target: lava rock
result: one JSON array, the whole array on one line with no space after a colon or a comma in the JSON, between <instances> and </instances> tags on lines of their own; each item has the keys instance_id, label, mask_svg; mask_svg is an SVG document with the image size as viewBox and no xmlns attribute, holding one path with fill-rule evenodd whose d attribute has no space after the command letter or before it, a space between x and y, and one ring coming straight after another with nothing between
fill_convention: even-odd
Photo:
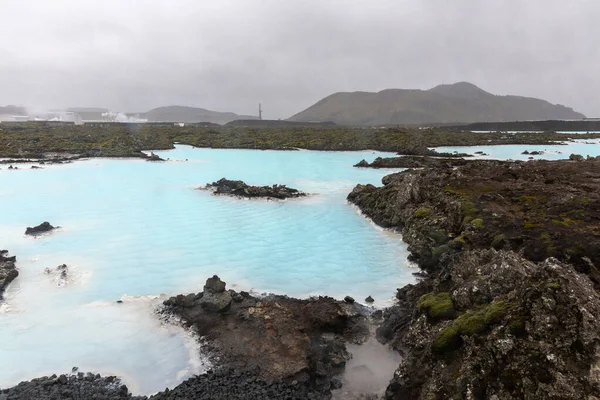
<instances>
[{"instance_id":1,"label":"lava rock","mask_svg":"<svg viewBox=\"0 0 600 400\"><path fill-rule=\"evenodd\" d=\"M49 232L57 228L53 226L48 222L43 222L43 223L37 226L33 227L27 227L26 230L25 234L28 235L32 235L34 236Z\"/></svg>"},{"instance_id":2,"label":"lava rock","mask_svg":"<svg viewBox=\"0 0 600 400\"><path fill-rule=\"evenodd\" d=\"M220 280L218 276L215 275L211 278L207 279L202 297L199 301L201 306L206 310L212 312L224 313L229 310L233 299L231 293L225 291L226 283Z\"/></svg>"},{"instance_id":3,"label":"lava rock","mask_svg":"<svg viewBox=\"0 0 600 400\"><path fill-rule=\"evenodd\" d=\"M234 181L223 178L218 181L206 185L204 189L213 190L214 195L227 195L236 197L253 198L268 198L281 199L294 198L306 196L307 194L299 191L298 189L289 188L285 185L259 186L251 186L242 181Z\"/></svg>"}]
</instances>

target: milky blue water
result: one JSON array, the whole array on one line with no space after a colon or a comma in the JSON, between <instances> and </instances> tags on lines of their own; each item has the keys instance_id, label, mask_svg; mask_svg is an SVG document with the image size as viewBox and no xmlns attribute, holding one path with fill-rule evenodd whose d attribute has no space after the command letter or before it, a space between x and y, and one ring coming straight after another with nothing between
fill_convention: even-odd
<instances>
[{"instance_id":1,"label":"milky blue water","mask_svg":"<svg viewBox=\"0 0 600 400\"><path fill-rule=\"evenodd\" d=\"M9 287L0 311L0 388L44 374L69 372L74 365L85 371L119 374L136 393L151 393L179 383L183 378L206 368L192 338L175 326L161 323L152 311L166 295L200 291L206 278L218 273L231 288L305 296L322 293L340 298L348 294L360 300L371 294L381 306L391 300L397 288L413 280L407 260L407 251L399 235L377 228L344 200L356 183L377 183L390 171L352 168L357 161L391 154L368 152L295 152L195 149L181 145L175 150L158 153L173 160L161 164L135 160L92 159L65 165L46 166L44 170L0 170L0 246L18 257L19 278ZM224 177L259 185L281 183L315 194L307 198L283 201L243 200L217 196L194 188ZM25 237L24 228L44 221L63 227L59 231L37 238ZM58 273L44 274L44 270L65 263L71 268L67 282L62 282Z\"/></svg>"},{"instance_id":2,"label":"milky blue water","mask_svg":"<svg viewBox=\"0 0 600 400\"><path fill-rule=\"evenodd\" d=\"M551 160L568 159L571 154L579 154L585 156L596 156L600 155L600 139L594 139L590 140L577 140L566 142L562 145L508 145L486 146L458 146L438 147L434 149L440 152L454 152L472 154L481 159L520 160L528 160L530 156L536 159L546 159ZM544 154L534 156L521 154L526 150L530 152L535 151L542 151ZM475 152L483 152L487 155L476 155Z\"/></svg>"}]
</instances>

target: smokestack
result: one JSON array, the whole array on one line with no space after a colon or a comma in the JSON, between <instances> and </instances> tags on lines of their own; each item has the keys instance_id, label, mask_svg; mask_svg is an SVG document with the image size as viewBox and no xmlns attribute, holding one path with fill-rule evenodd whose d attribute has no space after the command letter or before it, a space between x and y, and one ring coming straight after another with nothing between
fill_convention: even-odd
<instances>
[{"instance_id":1,"label":"smokestack","mask_svg":"<svg viewBox=\"0 0 600 400\"><path fill-rule=\"evenodd\" d=\"M259 115L258 113L259 120L262 120L262 107L260 102L259 105Z\"/></svg>"}]
</instances>

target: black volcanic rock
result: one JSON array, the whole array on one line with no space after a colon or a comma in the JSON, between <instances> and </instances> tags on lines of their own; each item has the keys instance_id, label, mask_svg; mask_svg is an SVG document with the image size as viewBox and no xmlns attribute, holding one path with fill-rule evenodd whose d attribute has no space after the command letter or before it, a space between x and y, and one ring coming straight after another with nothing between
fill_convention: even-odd
<instances>
[{"instance_id":1,"label":"black volcanic rock","mask_svg":"<svg viewBox=\"0 0 600 400\"><path fill-rule=\"evenodd\" d=\"M21 400L56 400L60 399L85 400L91 399L100 400L142 400L147 397L133 397L126 386L121 384L119 379L112 376L106 377L102 377L98 374L90 374L78 373L76 374L45 377L34 379L30 381L22 382L18 385L11 388L0 390L0 399Z\"/></svg>"},{"instance_id":2,"label":"black volcanic rock","mask_svg":"<svg viewBox=\"0 0 600 400\"><path fill-rule=\"evenodd\" d=\"M33 227L27 227L25 234L28 235L32 235L34 236L39 235L43 233L49 232L57 228L53 226L48 222L43 222L43 223L37 226Z\"/></svg>"},{"instance_id":3,"label":"black volcanic rock","mask_svg":"<svg viewBox=\"0 0 600 400\"><path fill-rule=\"evenodd\" d=\"M203 337L202 345L209 357L216 359L221 367L238 369L245 373L256 374L259 381L268 380L276 383L297 381L297 390L313 390L326 395L334 385L333 378L341 373L345 363L350 357L345 348L345 342L362 343L369 334L366 316L362 305L335 300L327 297L315 297L304 300L275 295L257 298L245 292L238 293L225 289L225 283L215 276L207 280L203 293L176 296L164 301L164 311L168 316L175 315L184 325L192 327ZM207 307L207 302L213 302L214 296L227 296L227 308L219 312L218 307ZM286 398L285 393L275 391L264 398ZM236 383L231 386L232 393L238 390ZM204 383L203 378L197 383L201 388Z\"/></svg>"},{"instance_id":4,"label":"black volcanic rock","mask_svg":"<svg viewBox=\"0 0 600 400\"><path fill-rule=\"evenodd\" d=\"M281 199L294 198L306 196L306 193L301 192L296 189L290 188L285 185L259 186L251 186L242 181L234 181L223 178L218 181L208 184L203 189L213 190L213 193L217 195L227 195L236 197L255 198L268 198Z\"/></svg>"},{"instance_id":5,"label":"black volcanic rock","mask_svg":"<svg viewBox=\"0 0 600 400\"><path fill-rule=\"evenodd\" d=\"M16 258L15 256L10 257L6 255L9 253L5 250L0 251L0 301L6 288L19 274L15 266Z\"/></svg>"}]
</instances>

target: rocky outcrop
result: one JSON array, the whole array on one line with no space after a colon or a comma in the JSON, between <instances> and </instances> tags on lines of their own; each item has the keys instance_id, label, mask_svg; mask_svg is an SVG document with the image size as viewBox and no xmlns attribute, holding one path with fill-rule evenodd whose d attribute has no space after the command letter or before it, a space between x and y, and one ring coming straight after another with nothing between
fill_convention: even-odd
<instances>
[{"instance_id":1,"label":"rocky outcrop","mask_svg":"<svg viewBox=\"0 0 600 400\"><path fill-rule=\"evenodd\" d=\"M449 398L498 399L531 398L549 399L553 398L570 399L592 398L600 394L598 369L600 365L600 321L595 317L600 310L600 299L591 281L568 265L551 258L538 265L524 259L513 252L484 250L463 253L452 265L451 279L423 290L415 295L400 290L398 306L387 313L382 333L391 334L392 345L406 355L387 390L387 399L445 399Z\"/></svg>"},{"instance_id":2,"label":"rocky outcrop","mask_svg":"<svg viewBox=\"0 0 600 400\"><path fill-rule=\"evenodd\" d=\"M381 226L400 230L411 251L411 258L426 270L432 270L443 257L465 249L484 248L509 249L523 252L526 259L538 262L552 256L574 265L578 271L587 273L596 283L600 283L600 233L597 222L600 218L600 162L593 160L583 162L563 161L507 162L491 161L474 161L456 168L445 167L406 171L386 176L382 181L384 186L378 188L372 185L357 185L347 198Z\"/></svg>"},{"instance_id":3,"label":"rocky outcrop","mask_svg":"<svg viewBox=\"0 0 600 400\"><path fill-rule=\"evenodd\" d=\"M418 156L405 156L399 157L384 158L378 157L371 163L369 163L363 159L353 167L374 168L413 168L436 167L448 167L464 165L471 161L469 161L462 158L442 158Z\"/></svg>"},{"instance_id":4,"label":"rocky outcrop","mask_svg":"<svg viewBox=\"0 0 600 400\"><path fill-rule=\"evenodd\" d=\"M199 304L206 310L210 312L216 312L223 313L230 309L232 298L231 292L225 291L226 283L220 280L218 276L215 275L207 280L202 296L199 300Z\"/></svg>"},{"instance_id":5,"label":"rocky outcrop","mask_svg":"<svg viewBox=\"0 0 600 400\"><path fill-rule=\"evenodd\" d=\"M298 385L322 393L326 393L337 386L335 376L341 372L349 356L345 349L345 341L359 342L366 339L368 331L362 306L323 297L300 300L282 296L272 295L258 299L245 292L226 291L224 282L215 276L207 281L203 293L177 296L165 301L165 314L177 316L185 325L193 327L203 339L204 348L223 366L245 371L255 371L261 379L290 382L296 381Z\"/></svg>"},{"instance_id":6,"label":"rocky outcrop","mask_svg":"<svg viewBox=\"0 0 600 400\"><path fill-rule=\"evenodd\" d=\"M53 226L48 222L43 222L43 223L37 226L33 227L27 227L26 230L25 234L35 236L52 231L58 228Z\"/></svg>"},{"instance_id":7,"label":"rocky outcrop","mask_svg":"<svg viewBox=\"0 0 600 400\"><path fill-rule=\"evenodd\" d=\"M152 162L158 162L167 161L158 155L152 152L151 152L149 156L146 157L146 160Z\"/></svg>"},{"instance_id":8,"label":"rocky outcrop","mask_svg":"<svg viewBox=\"0 0 600 400\"><path fill-rule=\"evenodd\" d=\"M16 260L16 256L8 256L8 250L1 250L0 253L0 300L2 300L3 294L7 286L19 275L18 271L15 266Z\"/></svg>"},{"instance_id":9,"label":"rocky outcrop","mask_svg":"<svg viewBox=\"0 0 600 400\"><path fill-rule=\"evenodd\" d=\"M97 374L89 374L77 373L79 374L44 377L20 383L16 386L8 389L0 390L0 400L33 400L77 399L118 400L122 399L135 400L142 400L146 397L133 397L126 386L121 384L120 380L115 377L102 377Z\"/></svg>"},{"instance_id":10,"label":"rocky outcrop","mask_svg":"<svg viewBox=\"0 0 600 400\"><path fill-rule=\"evenodd\" d=\"M234 181L223 178L218 181L206 185L203 189L212 190L215 195L227 195L236 197L253 198L281 199L294 198L306 196L306 193L301 192L296 189L289 188L285 185L259 186L252 186L248 185L242 181Z\"/></svg>"},{"instance_id":11,"label":"rocky outcrop","mask_svg":"<svg viewBox=\"0 0 600 400\"><path fill-rule=\"evenodd\" d=\"M411 170L383 177L384 186L360 185L347 197L379 225L400 230L411 251L411 256L426 272L423 280L398 290L398 304L384 311L384 322L378 330L379 337L392 345L405 356L385 394L388 399L477 399L550 398L575 399L600 397L600 350L600 326L595 316L600 310L600 299L595 288L599 286L600 238L598 227L600 216L600 165L596 160L584 161L545 161L521 162L475 161L463 166Z\"/></svg>"}]
</instances>

